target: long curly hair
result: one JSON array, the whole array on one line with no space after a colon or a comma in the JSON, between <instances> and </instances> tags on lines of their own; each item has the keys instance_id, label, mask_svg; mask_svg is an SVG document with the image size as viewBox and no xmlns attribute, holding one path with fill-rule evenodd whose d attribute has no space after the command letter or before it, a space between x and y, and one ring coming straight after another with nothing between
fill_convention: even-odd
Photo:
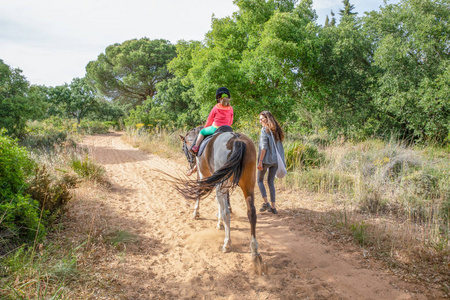
<instances>
[{"instance_id":1,"label":"long curly hair","mask_svg":"<svg viewBox=\"0 0 450 300\"><path fill-rule=\"evenodd\" d=\"M258 115L265 117L267 121L266 125L267 123L266 131L269 132L269 130L273 133L275 140L283 142L284 138L284 134L283 131L273 115L272 115L270 111L263 111Z\"/></svg>"}]
</instances>

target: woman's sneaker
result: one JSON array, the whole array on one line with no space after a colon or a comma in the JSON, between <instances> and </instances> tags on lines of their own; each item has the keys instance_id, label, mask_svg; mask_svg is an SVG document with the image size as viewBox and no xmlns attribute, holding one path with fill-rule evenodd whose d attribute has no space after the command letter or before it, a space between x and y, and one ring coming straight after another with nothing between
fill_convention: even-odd
<instances>
[{"instance_id":1,"label":"woman's sneaker","mask_svg":"<svg viewBox=\"0 0 450 300\"><path fill-rule=\"evenodd\" d=\"M268 203L264 203L261 208L260 211L261 212L263 212L270 209L270 204Z\"/></svg>"},{"instance_id":2,"label":"woman's sneaker","mask_svg":"<svg viewBox=\"0 0 450 300\"><path fill-rule=\"evenodd\" d=\"M271 212L274 214L277 214L278 212L276 208L270 208L266 211Z\"/></svg>"}]
</instances>

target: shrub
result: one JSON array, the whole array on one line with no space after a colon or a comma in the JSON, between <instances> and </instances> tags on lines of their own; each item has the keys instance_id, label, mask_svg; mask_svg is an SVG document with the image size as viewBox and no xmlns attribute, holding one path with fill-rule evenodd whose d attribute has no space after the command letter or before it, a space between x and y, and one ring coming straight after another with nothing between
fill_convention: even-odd
<instances>
[{"instance_id":1,"label":"shrub","mask_svg":"<svg viewBox=\"0 0 450 300\"><path fill-rule=\"evenodd\" d=\"M32 174L35 164L29 157L28 153L25 148L19 146L16 140L10 138L3 135L4 131L0 131L0 227L1 247L3 251L8 248L8 244L14 243L14 240L31 239L35 237L42 237L45 233L45 229L39 225L40 221L40 216L39 203L24 193L28 185L27 178Z\"/></svg>"},{"instance_id":2,"label":"shrub","mask_svg":"<svg viewBox=\"0 0 450 300\"><path fill-rule=\"evenodd\" d=\"M286 163L288 171L298 167L319 167L325 160L325 156L323 153L319 152L316 146L309 144L305 144L295 141L297 142L287 143L286 147L285 156Z\"/></svg>"},{"instance_id":3,"label":"shrub","mask_svg":"<svg viewBox=\"0 0 450 300\"><path fill-rule=\"evenodd\" d=\"M63 131L53 130L48 130L45 132L33 132L27 133L20 143L28 149L37 149L35 148L43 149L47 149L52 148L55 144L57 145L61 144L66 141L68 136L67 132Z\"/></svg>"},{"instance_id":4,"label":"shrub","mask_svg":"<svg viewBox=\"0 0 450 300\"><path fill-rule=\"evenodd\" d=\"M57 214L63 206L65 204L71 199L71 195L68 189L76 185L76 179L65 173L62 178L58 180L53 178L44 166L36 168L35 176L30 182L30 187L26 190L33 198L39 202L41 208L50 216Z\"/></svg>"},{"instance_id":5,"label":"shrub","mask_svg":"<svg viewBox=\"0 0 450 300\"><path fill-rule=\"evenodd\" d=\"M84 121L84 120L79 124L78 129L79 130L86 134L98 134L107 133L109 129L109 125L99 121Z\"/></svg>"},{"instance_id":6,"label":"shrub","mask_svg":"<svg viewBox=\"0 0 450 300\"><path fill-rule=\"evenodd\" d=\"M365 182L361 187L357 196L358 205L361 211L365 211L376 214L381 212L385 212L389 207L388 206L389 200L383 198L384 194L383 190L375 183Z\"/></svg>"},{"instance_id":7,"label":"shrub","mask_svg":"<svg viewBox=\"0 0 450 300\"><path fill-rule=\"evenodd\" d=\"M88 155L86 155L84 159L81 159L77 157L73 157L70 163L70 164L72 168L77 174L83 178L85 178L99 182L103 182L103 176L105 172L104 168L90 161Z\"/></svg>"},{"instance_id":8,"label":"shrub","mask_svg":"<svg viewBox=\"0 0 450 300\"><path fill-rule=\"evenodd\" d=\"M4 131L0 131L0 199L16 194L24 190L26 179L33 171L35 164L29 157L29 154L25 148L19 146L17 140L12 139L4 135Z\"/></svg>"},{"instance_id":9,"label":"shrub","mask_svg":"<svg viewBox=\"0 0 450 300\"><path fill-rule=\"evenodd\" d=\"M36 237L39 239L45 235L45 228L40 222L40 216L39 203L28 195L21 195L20 193L13 195L9 198L5 197L0 205L0 211L4 213L1 217L0 230L1 235L7 238L11 238L12 239L17 238L21 240L31 240Z\"/></svg>"}]
</instances>

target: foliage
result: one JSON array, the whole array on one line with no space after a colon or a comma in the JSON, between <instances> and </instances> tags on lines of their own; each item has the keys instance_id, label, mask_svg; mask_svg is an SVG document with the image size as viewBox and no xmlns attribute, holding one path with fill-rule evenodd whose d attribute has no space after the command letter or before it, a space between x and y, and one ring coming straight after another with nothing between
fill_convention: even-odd
<instances>
[{"instance_id":1,"label":"foliage","mask_svg":"<svg viewBox=\"0 0 450 300\"><path fill-rule=\"evenodd\" d=\"M42 122L29 122L26 135L20 140L20 144L28 149L48 149L61 144L68 140L68 130L63 128L59 128L50 124L51 120L45 120Z\"/></svg>"},{"instance_id":2,"label":"foliage","mask_svg":"<svg viewBox=\"0 0 450 300\"><path fill-rule=\"evenodd\" d=\"M100 121L105 122L108 126L113 127L120 130L123 125L123 120L126 114L124 107L118 105L106 100L98 99L97 101L95 110L90 111L86 116L86 119L96 121Z\"/></svg>"},{"instance_id":3,"label":"foliage","mask_svg":"<svg viewBox=\"0 0 450 300\"><path fill-rule=\"evenodd\" d=\"M60 212L63 207L72 197L68 189L76 186L76 180L67 173L62 176L59 180L50 174L45 165L44 165L37 168L34 176L29 183L30 187L26 191L31 197L39 202L41 208L48 214L52 214L54 215Z\"/></svg>"},{"instance_id":4,"label":"foliage","mask_svg":"<svg viewBox=\"0 0 450 300\"><path fill-rule=\"evenodd\" d=\"M65 85L49 88L48 95L48 101L52 104L48 113L53 116L59 116L65 118L75 117L79 125L82 118L84 118L88 113L97 109L98 105L95 95L95 91L88 85L85 78L74 78L70 84L70 85L65 84Z\"/></svg>"},{"instance_id":5,"label":"foliage","mask_svg":"<svg viewBox=\"0 0 450 300\"><path fill-rule=\"evenodd\" d=\"M26 187L26 178L32 174L35 164L29 157L27 150L24 148L19 146L17 140L12 139L4 135L4 131L0 131L0 196L2 199L2 203L8 200L6 198L23 191Z\"/></svg>"},{"instance_id":6,"label":"foliage","mask_svg":"<svg viewBox=\"0 0 450 300\"><path fill-rule=\"evenodd\" d=\"M319 152L317 148L313 145L309 144L304 144L298 141L290 143L286 143L285 150L285 156L287 168L288 170L292 170L297 168L318 167L325 161L325 155Z\"/></svg>"},{"instance_id":7,"label":"foliage","mask_svg":"<svg viewBox=\"0 0 450 300\"><path fill-rule=\"evenodd\" d=\"M12 69L0 59L0 128L6 128L9 136L18 137L23 136L27 120L40 115L42 107L42 99L34 88L29 94L30 87L28 82L22 74L20 69Z\"/></svg>"},{"instance_id":8,"label":"foliage","mask_svg":"<svg viewBox=\"0 0 450 300\"><path fill-rule=\"evenodd\" d=\"M205 121L199 117L199 108L197 103L193 99L193 91L191 88L184 86L180 79L175 78L160 82L157 86L160 91L154 98L149 98L141 105L137 106L129 112L129 116L125 120L126 126L136 126L136 124L143 124L147 128L153 128L157 126L169 126L181 128L186 127L194 128Z\"/></svg>"},{"instance_id":9,"label":"foliage","mask_svg":"<svg viewBox=\"0 0 450 300\"><path fill-rule=\"evenodd\" d=\"M377 75L373 77L374 83L372 93L374 102L389 122L400 128L402 132L418 139L443 142L447 137L450 131L450 49L448 44L450 33L450 3L446 0L421 1L417 0L405 0L396 5L388 5L379 12L372 12L363 19L365 29L370 39L374 43L373 64L378 70Z\"/></svg>"},{"instance_id":10,"label":"foliage","mask_svg":"<svg viewBox=\"0 0 450 300\"><path fill-rule=\"evenodd\" d=\"M350 1L344 0L339 25L329 23L326 27L318 26L311 1L269 1L243 0L235 2L239 9L233 16L213 20L204 44L183 41L177 44L177 57L170 62L169 68L190 92L190 101L199 107L199 118L204 119L212 106L214 91L220 86L227 86L231 91L237 124L250 121L262 110L270 110L283 123L287 121L290 129L297 129L307 133L324 127L332 137L343 136L348 139L361 140L371 136L385 136L398 135L418 140L445 143L449 135L449 67L448 30L449 8L448 1L438 0L431 1L403 0L398 4L386 5L378 12L368 13L366 17L358 18ZM166 84L161 90L172 88Z\"/></svg>"},{"instance_id":11,"label":"foliage","mask_svg":"<svg viewBox=\"0 0 450 300\"><path fill-rule=\"evenodd\" d=\"M70 164L71 167L80 177L99 182L105 181L103 177L105 172L104 168L91 161L87 154L84 159L77 157L72 157Z\"/></svg>"},{"instance_id":12,"label":"foliage","mask_svg":"<svg viewBox=\"0 0 450 300\"><path fill-rule=\"evenodd\" d=\"M173 76L168 71L166 65L175 55L175 47L166 40L151 40L147 38L127 40L121 44L115 44L106 48L105 53L98 56L97 60L89 62L86 67L87 77L91 85L95 88L108 99L124 103L130 103L133 105L141 104L149 97L153 97L156 92L156 84Z\"/></svg>"},{"instance_id":13,"label":"foliage","mask_svg":"<svg viewBox=\"0 0 450 300\"><path fill-rule=\"evenodd\" d=\"M32 174L35 164L29 157L25 148L19 146L16 139L14 140L4 135L4 131L0 131L0 235L2 244L8 244L10 239L34 238L38 230L38 236L42 236L46 230L42 226L39 230L39 204L24 192L27 187L27 178ZM7 247L7 245L2 245L3 252Z\"/></svg>"},{"instance_id":14,"label":"foliage","mask_svg":"<svg viewBox=\"0 0 450 300\"><path fill-rule=\"evenodd\" d=\"M39 205L37 201L32 199L29 195L24 195L20 193L15 194L10 194L2 197L0 204L1 219L0 228L1 242L0 253L2 254L10 248L9 244L17 240L21 241L32 240L36 238L40 239L45 235L46 231L44 224L41 224Z\"/></svg>"},{"instance_id":15,"label":"foliage","mask_svg":"<svg viewBox=\"0 0 450 300\"><path fill-rule=\"evenodd\" d=\"M78 130L84 133L85 134L90 134L88 135L94 134L98 134L107 133L109 130L110 125L105 122L95 121L83 121L78 125Z\"/></svg>"}]
</instances>

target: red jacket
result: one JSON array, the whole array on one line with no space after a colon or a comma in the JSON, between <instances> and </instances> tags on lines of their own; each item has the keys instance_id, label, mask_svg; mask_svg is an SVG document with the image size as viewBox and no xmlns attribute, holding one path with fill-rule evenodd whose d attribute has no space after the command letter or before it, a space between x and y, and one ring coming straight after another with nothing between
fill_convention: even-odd
<instances>
[{"instance_id":1,"label":"red jacket","mask_svg":"<svg viewBox=\"0 0 450 300\"><path fill-rule=\"evenodd\" d=\"M205 127L213 126L215 127L219 127L225 125L231 126L233 122L233 108L230 106L223 106L223 105L219 103L214 106L209 115L207 121L205 125Z\"/></svg>"}]
</instances>

